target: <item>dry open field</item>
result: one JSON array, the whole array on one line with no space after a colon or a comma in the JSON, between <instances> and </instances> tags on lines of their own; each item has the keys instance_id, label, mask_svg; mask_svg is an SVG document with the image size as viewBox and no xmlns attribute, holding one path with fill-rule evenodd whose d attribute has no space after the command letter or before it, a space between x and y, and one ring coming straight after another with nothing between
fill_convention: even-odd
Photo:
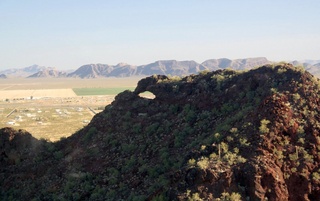
<instances>
[{"instance_id":1,"label":"dry open field","mask_svg":"<svg viewBox=\"0 0 320 201\"><path fill-rule=\"evenodd\" d=\"M98 112L114 100L115 95L81 96L77 96L72 89L77 88L111 88L131 89L135 87L137 83L141 78L116 78L94 79L55 78L48 79L38 78L31 79L23 78L16 78L12 79L6 79L0 80L0 128L8 126L18 129L24 129L30 132L38 139L43 138L53 141L59 140L60 138L69 136L89 123L94 115L93 111Z\"/></svg>"},{"instance_id":2,"label":"dry open field","mask_svg":"<svg viewBox=\"0 0 320 201\"><path fill-rule=\"evenodd\" d=\"M30 90L32 89L24 90L0 90L0 97L3 99L12 99L25 98L27 99L32 97L33 98L52 97L73 97L77 96L71 88L67 88L65 89L42 89Z\"/></svg>"},{"instance_id":3,"label":"dry open field","mask_svg":"<svg viewBox=\"0 0 320 201\"><path fill-rule=\"evenodd\" d=\"M62 78L18 78L4 79L0 79L0 96L2 99L9 98L23 98L32 96L45 97L70 97L77 96L69 89L78 88L107 88L126 87L130 88L135 87L137 83L142 77L135 77L133 78L112 78L90 79Z\"/></svg>"},{"instance_id":4,"label":"dry open field","mask_svg":"<svg viewBox=\"0 0 320 201\"><path fill-rule=\"evenodd\" d=\"M109 78L89 79L67 78L20 78L0 79L0 90L19 90L34 89L32 90L39 89L52 89L75 88L92 87L94 88L103 87L136 86L137 82L143 77L133 77L131 78Z\"/></svg>"}]
</instances>

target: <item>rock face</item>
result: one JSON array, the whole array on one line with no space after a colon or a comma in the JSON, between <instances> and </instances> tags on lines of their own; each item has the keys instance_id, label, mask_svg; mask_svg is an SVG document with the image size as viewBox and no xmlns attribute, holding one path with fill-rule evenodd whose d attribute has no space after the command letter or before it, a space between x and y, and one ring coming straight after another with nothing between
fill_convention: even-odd
<instances>
[{"instance_id":1,"label":"rock face","mask_svg":"<svg viewBox=\"0 0 320 201\"><path fill-rule=\"evenodd\" d=\"M94 117L89 125L68 138L55 143L39 141L38 152L24 152L33 154L31 159L25 159L18 163L7 163L1 167L0 180L0 196L3 201L12 198L19 200L30 200L34 199L47 200L61 199L72 200L237 200L277 200L281 201L320 200L320 138L319 134L320 116L319 94L320 88L319 80L301 68L297 68L289 64L267 65L245 72L239 72L227 69L187 76L183 78L171 78L161 75L156 75L142 79L134 91L126 91L119 94L111 105L106 106L105 110ZM2 161L11 150L16 150L17 145L10 144L10 140L5 140L1 147L6 147ZM139 94L146 91L155 94L155 99L140 98ZM15 186L26 186L22 190Z\"/></svg>"},{"instance_id":2,"label":"rock face","mask_svg":"<svg viewBox=\"0 0 320 201\"><path fill-rule=\"evenodd\" d=\"M139 94L144 92L149 91L151 92L149 87L151 87L158 83L159 82L170 79L167 76L163 75L153 75L155 76L148 77L143 79L139 81L137 86L134 92L135 94Z\"/></svg>"}]
</instances>

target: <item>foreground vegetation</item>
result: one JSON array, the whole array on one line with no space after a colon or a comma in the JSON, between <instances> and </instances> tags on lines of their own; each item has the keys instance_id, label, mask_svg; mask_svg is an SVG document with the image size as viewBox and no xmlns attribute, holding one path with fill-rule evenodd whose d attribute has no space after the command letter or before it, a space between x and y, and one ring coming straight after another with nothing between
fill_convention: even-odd
<instances>
[{"instance_id":1,"label":"foreground vegetation","mask_svg":"<svg viewBox=\"0 0 320 201\"><path fill-rule=\"evenodd\" d=\"M90 124L73 135L56 143L34 140L26 132L7 129L1 130L4 144L0 146L3 155L0 178L1 183L0 197L7 200L164 200L315 200L320 197L320 143L319 132L320 126L319 81L304 70L287 64L265 66L245 72L238 72L230 70L221 70L214 72L202 72L198 75L171 79L165 76L153 76L141 80L134 91L125 91L116 96L115 101L94 117ZM155 95L154 99L142 99L139 95L147 90ZM23 136L28 139L20 140Z\"/></svg>"}]
</instances>

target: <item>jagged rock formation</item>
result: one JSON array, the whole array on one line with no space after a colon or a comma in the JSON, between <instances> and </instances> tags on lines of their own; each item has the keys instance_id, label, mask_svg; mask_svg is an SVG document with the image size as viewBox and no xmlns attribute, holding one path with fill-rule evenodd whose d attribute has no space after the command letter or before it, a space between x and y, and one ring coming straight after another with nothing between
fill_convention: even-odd
<instances>
[{"instance_id":1,"label":"jagged rock formation","mask_svg":"<svg viewBox=\"0 0 320 201\"><path fill-rule=\"evenodd\" d=\"M126 91L119 94L111 105L106 106L105 110L94 117L88 126L68 138L55 143L41 142L39 149L32 158L25 159L19 163L7 163L0 167L0 197L4 200L11 198L22 200L36 199L41 200L166 200L280 200L317 200L320 196L320 115L320 85L317 79L303 69L294 67L289 64L265 65L246 72L238 72L231 70L220 70L212 72L203 72L198 75L191 75L181 79L164 76L152 76L141 80L134 92ZM155 99L146 99L138 95L145 91L155 94ZM8 140L0 146L6 147L6 154L17 145L8 144ZM6 131L0 130L0 136Z\"/></svg>"}]
</instances>

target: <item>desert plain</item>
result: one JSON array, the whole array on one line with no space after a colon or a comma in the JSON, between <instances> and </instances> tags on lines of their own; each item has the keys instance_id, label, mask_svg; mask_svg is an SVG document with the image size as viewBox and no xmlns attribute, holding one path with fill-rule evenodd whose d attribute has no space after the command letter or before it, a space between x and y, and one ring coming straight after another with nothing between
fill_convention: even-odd
<instances>
[{"instance_id":1,"label":"desert plain","mask_svg":"<svg viewBox=\"0 0 320 201\"><path fill-rule=\"evenodd\" d=\"M39 139L45 139L51 141L56 141L60 139L71 135L88 124L95 114L103 110L106 106L112 102L117 94L125 90L133 90L136 86L141 77L129 78L109 78L89 79L67 78L9 78L0 80L0 128L7 127L12 127L16 129L23 129L29 132L35 137Z\"/></svg>"}]
</instances>

